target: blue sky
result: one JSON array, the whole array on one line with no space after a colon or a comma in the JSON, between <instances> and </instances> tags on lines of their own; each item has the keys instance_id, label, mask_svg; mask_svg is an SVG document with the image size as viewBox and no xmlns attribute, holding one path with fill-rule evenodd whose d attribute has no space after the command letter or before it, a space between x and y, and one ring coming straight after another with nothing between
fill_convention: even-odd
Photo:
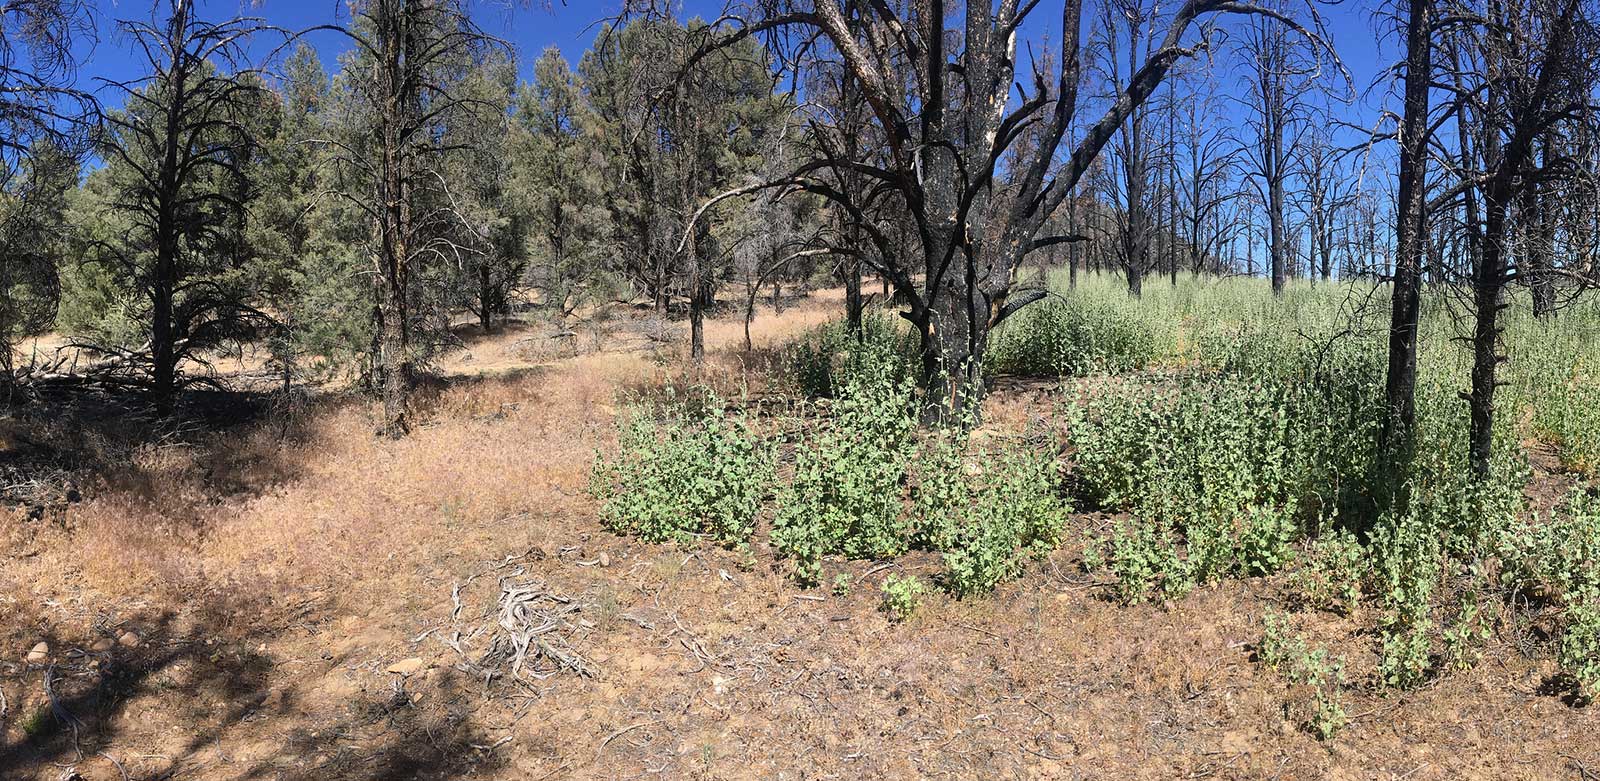
<instances>
[{"instance_id":1,"label":"blue sky","mask_svg":"<svg viewBox=\"0 0 1600 781\"><path fill-rule=\"evenodd\" d=\"M555 44L574 64L591 43L596 30L595 22L617 12L621 0L568 0L564 6L557 1L550 10L511 0L480 0L472 6L477 20L487 31L512 43L519 52L525 75L542 49ZM1394 43L1386 44L1387 58L1378 48L1369 18L1371 0L1347 0L1336 5L1324 5L1320 9L1342 58L1354 76L1358 91L1366 88L1384 59L1393 59ZM123 37L116 34L114 20L121 18L149 18L151 0L116 0L97 4L99 40L84 46L83 77L107 76L125 78L143 70ZM263 17L270 23L286 29L301 29L337 19L348 20L340 0L198 0L201 12L216 18L238 13ZM335 57L346 45L335 32L314 33L310 40L323 56L325 67L333 69ZM1051 10L1054 3L1044 2L1034 14L1038 21L1026 35L1059 38L1059 30L1051 30L1060 14ZM687 0L681 3L682 15L714 18L721 6L720 0ZM261 43L258 48L269 49L271 44Z\"/></svg>"}]
</instances>

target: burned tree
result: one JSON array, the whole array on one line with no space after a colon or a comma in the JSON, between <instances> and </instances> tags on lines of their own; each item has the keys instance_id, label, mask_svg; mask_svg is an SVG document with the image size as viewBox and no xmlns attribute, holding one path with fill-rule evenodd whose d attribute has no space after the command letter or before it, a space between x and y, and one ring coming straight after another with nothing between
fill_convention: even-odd
<instances>
[{"instance_id":1,"label":"burned tree","mask_svg":"<svg viewBox=\"0 0 1600 781\"><path fill-rule=\"evenodd\" d=\"M1398 204L1396 210L1397 243L1392 285L1391 321L1388 339L1388 362L1386 378L1386 415L1379 448L1389 460L1408 451L1415 419L1415 390L1417 375L1417 345L1425 233L1426 168L1429 145L1429 91L1433 73L1432 43L1434 12L1433 0L1410 0L1405 22L1406 54L1404 69L1403 113L1399 130Z\"/></svg>"},{"instance_id":2,"label":"burned tree","mask_svg":"<svg viewBox=\"0 0 1600 781\"><path fill-rule=\"evenodd\" d=\"M1080 0L1061 3L1059 63L1047 71L1038 64L1018 72L1017 31L1042 4L1018 1L949 3L937 0L905 7L876 2L852 25L837 0L764 0L750 14L727 13L722 34L706 42L706 50L757 34L770 33L771 47L792 64L797 50L829 46L852 72L887 144L882 162L820 158L805 161L779 183L818 193L855 218L862 205L817 174L845 164L899 194L920 241L918 256L904 259L890 251L890 236L881 228L858 218L885 264L882 270L908 307L903 314L919 334L925 422L967 420L984 396L983 362L989 330L1043 294L1039 289L1011 295L1026 255L1066 239L1041 232L1115 133L1165 79L1176 63L1214 44L1218 19L1231 13L1263 17L1314 40L1315 25L1298 25L1287 13L1247 2L1188 0L1157 20L1163 31L1091 122L1079 116L1079 93L1084 74L1084 8ZM1012 169L998 165L1025 133L1034 140L1029 155L1011 157ZM1011 190L1007 197L995 198L1000 176ZM1066 137L1080 122L1085 131L1073 141Z\"/></svg>"},{"instance_id":3,"label":"burned tree","mask_svg":"<svg viewBox=\"0 0 1600 781\"><path fill-rule=\"evenodd\" d=\"M1286 200L1293 159L1298 156L1302 132L1310 117L1305 110L1305 95L1314 88L1318 65L1314 41L1309 48L1282 26L1264 19L1253 20L1242 43L1242 54L1247 63L1246 87L1248 119L1244 126L1249 136L1242 146L1250 181L1265 209L1270 282L1274 294L1282 294L1289 272L1291 250L1286 215Z\"/></svg>"},{"instance_id":4,"label":"burned tree","mask_svg":"<svg viewBox=\"0 0 1600 781\"><path fill-rule=\"evenodd\" d=\"M1463 158L1476 163L1461 170L1459 181L1430 204L1431 209L1451 208L1459 202L1468 215L1464 228L1469 245L1472 366L1469 391L1465 396L1470 411L1469 462L1478 477L1490 476L1500 355L1500 313L1506 308L1505 291L1518 272L1513 251L1516 220L1538 220L1534 209L1517 212L1529 188L1569 174L1563 164L1540 166L1539 144L1548 133L1561 132L1594 119L1588 103L1600 76L1594 59L1600 54L1600 35L1595 34L1594 8L1582 0L1513 0L1464 10L1457 18L1475 21L1446 40L1459 48L1452 59L1458 82L1467 85L1450 104L1451 118L1466 129L1472 144Z\"/></svg>"},{"instance_id":5,"label":"burned tree","mask_svg":"<svg viewBox=\"0 0 1600 781\"><path fill-rule=\"evenodd\" d=\"M1142 295L1144 278L1153 270L1155 263L1152 246L1156 230L1153 213L1157 207L1155 188L1157 141L1152 124L1150 103L1142 103L1131 108L1111 139L1106 175L1100 181L1101 196L1117 213L1113 227L1115 252L1125 278L1129 294L1136 298ZM1103 5L1098 27L1104 54L1104 78L1112 91L1119 90L1127 74L1133 74L1158 44L1155 40L1155 9L1138 0L1114 0Z\"/></svg>"}]
</instances>

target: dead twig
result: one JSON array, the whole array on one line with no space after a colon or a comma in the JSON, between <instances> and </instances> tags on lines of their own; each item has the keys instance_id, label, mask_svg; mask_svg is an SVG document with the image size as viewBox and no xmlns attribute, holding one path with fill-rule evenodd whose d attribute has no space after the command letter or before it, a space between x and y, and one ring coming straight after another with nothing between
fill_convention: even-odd
<instances>
[{"instance_id":1,"label":"dead twig","mask_svg":"<svg viewBox=\"0 0 1600 781\"><path fill-rule=\"evenodd\" d=\"M66 707L60 700L54 689L55 666L52 662L46 669L43 681L43 690L51 709L53 715L59 723L70 728L72 733L73 745L77 760L81 761L83 757L80 744L80 731L82 724Z\"/></svg>"},{"instance_id":2,"label":"dead twig","mask_svg":"<svg viewBox=\"0 0 1600 781\"><path fill-rule=\"evenodd\" d=\"M637 729L661 723L660 719L639 722L622 728L611 733L602 740L597 750L597 758L604 750L609 743L622 735Z\"/></svg>"}]
</instances>

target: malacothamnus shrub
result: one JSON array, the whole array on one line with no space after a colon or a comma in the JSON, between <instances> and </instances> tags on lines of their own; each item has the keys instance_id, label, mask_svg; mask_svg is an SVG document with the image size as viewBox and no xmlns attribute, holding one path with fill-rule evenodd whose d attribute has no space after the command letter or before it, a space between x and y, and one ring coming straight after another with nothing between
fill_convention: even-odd
<instances>
[{"instance_id":1,"label":"malacothamnus shrub","mask_svg":"<svg viewBox=\"0 0 1600 781\"><path fill-rule=\"evenodd\" d=\"M914 614L920 605L921 597L926 591L924 584L914 575L902 577L891 573L885 580L882 586L882 607L895 621L904 621Z\"/></svg>"},{"instance_id":2,"label":"malacothamnus shrub","mask_svg":"<svg viewBox=\"0 0 1600 781\"><path fill-rule=\"evenodd\" d=\"M944 508L945 537L939 546L946 569L943 582L956 597L991 593L999 584L1021 574L1025 557L1041 558L1057 547L1068 508L1056 495L1056 464L1048 454L1005 452L992 457L966 481L966 495L956 494L955 500Z\"/></svg>"},{"instance_id":3,"label":"malacothamnus shrub","mask_svg":"<svg viewBox=\"0 0 1600 781\"><path fill-rule=\"evenodd\" d=\"M914 451L914 393L909 382L897 376L890 366L852 377L833 406L833 416L796 446L794 478L780 493L771 540L780 554L795 559L797 580L809 584L817 583L822 555L837 553L856 558L889 558L905 552L911 543L912 523L904 514L907 468Z\"/></svg>"},{"instance_id":4,"label":"malacothamnus shrub","mask_svg":"<svg viewBox=\"0 0 1600 781\"><path fill-rule=\"evenodd\" d=\"M590 481L590 492L601 502L600 519L608 529L652 542L686 541L703 535L729 547L749 539L762 498L769 490L773 474L770 449L757 438L742 414L728 414L714 397L698 409L654 410L638 407L628 410L619 422L618 450L613 458L597 453Z\"/></svg>"}]
</instances>

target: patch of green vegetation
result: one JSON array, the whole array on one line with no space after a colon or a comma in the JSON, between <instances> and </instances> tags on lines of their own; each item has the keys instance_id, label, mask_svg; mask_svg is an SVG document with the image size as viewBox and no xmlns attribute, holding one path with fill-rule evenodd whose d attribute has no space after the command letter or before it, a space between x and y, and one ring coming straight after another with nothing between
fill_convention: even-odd
<instances>
[{"instance_id":1,"label":"patch of green vegetation","mask_svg":"<svg viewBox=\"0 0 1600 781\"><path fill-rule=\"evenodd\" d=\"M904 621L913 615L921 604L921 597L926 591L924 584L915 576L900 576L891 574L885 580L882 586L882 609L889 614L893 620Z\"/></svg>"},{"instance_id":2,"label":"patch of green vegetation","mask_svg":"<svg viewBox=\"0 0 1600 781\"><path fill-rule=\"evenodd\" d=\"M762 498L769 492L773 471L770 449L756 437L742 414L729 414L713 396L704 404L685 406L666 414L640 407L629 410L619 424L619 447L614 458L596 454L589 490L601 502L600 519L611 530L653 542L686 541L702 535L731 548L750 538Z\"/></svg>"},{"instance_id":3,"label":"patch of green vegetation","mask_svg":"<svg viewBox=\"0 0 1600 781\"><path fill-rule=\"evenodd\" d=\"M1290 684L1307 688L1310 692L1309 702L1302 704L1301 720L1304 727L1322 740L1333 738L1348 722L1342 692L1346 683L1344 671L1347 663L1344 657L1331 654L1326 648L1309 646L1305 639L1293 630L1287 618L1270 612L1264 618L1263 636L1257 645L1257 657L1264 666L1279 673Z\"/></svg>"}]
</instances>

